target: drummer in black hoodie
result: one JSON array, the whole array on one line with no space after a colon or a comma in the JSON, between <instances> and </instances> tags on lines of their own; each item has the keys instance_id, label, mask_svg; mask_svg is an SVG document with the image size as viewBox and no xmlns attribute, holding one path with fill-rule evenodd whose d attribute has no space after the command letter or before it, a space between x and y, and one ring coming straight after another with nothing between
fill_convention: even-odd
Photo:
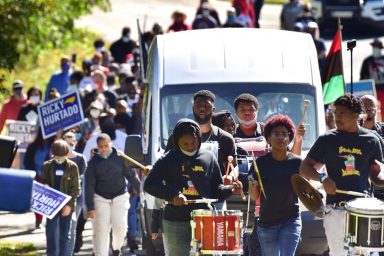
<instances>
[{"instance_id":1,"label":"drummer in black hoodie","mask_svg":"<svg viewBox=\"0 0 384 256\"><path fill-rule=\"evenodd\" d=\"M233 193L240 193L242 186L241 182L235 182L231 185L223 185L223 181L218 162L212 153L206 150L200 149L201 143L201 133L199 125L194 121L186 118L178 121L174 129L173 134L174 143L176 147L163 156L155 163L144 184L144 190L148 193L158 198L166 200L170 203L165 206L163 220L164 244L166 252L168 256L188 256L190 251L191 233L190 221L191 217L191 212L196 209L207 209L207 204L188 204L187 200L206 198L210 198L223 200Z\"/></svg>"}]
</instances>

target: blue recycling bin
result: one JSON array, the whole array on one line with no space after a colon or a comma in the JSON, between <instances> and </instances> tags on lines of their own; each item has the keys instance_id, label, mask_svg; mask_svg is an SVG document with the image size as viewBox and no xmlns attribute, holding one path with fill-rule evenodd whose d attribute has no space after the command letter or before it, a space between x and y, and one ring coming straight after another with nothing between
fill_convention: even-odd
<instances>
[{"instance_id":1,"label":"blue recycling bin","mask_svg":"<svg viewBox=\"0 0 384 256\"><path fill-rule=\"evenodd\" d=\"M35 172L33 171L14 169L0 168L0 210L6 211L19 212L25 212L30 210L33 184L33 181L35 176Z\"/></svg>"}]
</instances>

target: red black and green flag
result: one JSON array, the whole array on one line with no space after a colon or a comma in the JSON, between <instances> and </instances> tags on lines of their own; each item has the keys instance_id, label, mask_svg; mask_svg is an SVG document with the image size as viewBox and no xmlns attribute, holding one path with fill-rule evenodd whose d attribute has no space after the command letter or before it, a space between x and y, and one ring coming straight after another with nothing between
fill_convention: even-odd
<instances>
[{"instance_id":1,"label":"red black and green flag","mask_svg":"<svg viewBox=\"0 0 384 256\"><path fill-rule=\"evenodd\" d=\"M330 49L326 59L326 63L325 68L323 71L322 77L323 87L322 86L324 104L329 104L335 101L339 97L345 94L345 85L343 75L342 55L341 46L341 33L340 26L338 26L338 29L335 35Z\"/></svg>"}]
</instances>

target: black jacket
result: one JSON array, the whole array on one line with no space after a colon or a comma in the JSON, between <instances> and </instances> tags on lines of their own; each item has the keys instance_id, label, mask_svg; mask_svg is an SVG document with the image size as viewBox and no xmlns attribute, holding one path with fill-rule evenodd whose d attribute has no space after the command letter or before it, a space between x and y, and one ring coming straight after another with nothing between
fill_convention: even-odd
<instances>
[{"instance_id":1,"label":"black jacket","mask_svg":"<svg viewBox=\"0 0 384 256\"><path fill-rule=\"evenodd\" d=\"M112 148L113 152L106 160L97 154L94 155L89 162L85 174L85 200L88 211L94 210L94 202L93 198L95 193L106 199L112 199L127 192L127 186L125 178L130 182L137 191L140 191L140 183L136 176L135 171L131 168L129 168L129 163L117 154L116 148Z\"/></svg>"},{"instance_id":2,"label":"black jacket","mask_svg":"<svg viewBox=\"0 0 384 256\"><path fill-rule=\"evenodd\" d=\"M232 185L228 186L223 185L220 168L216 159L212 153L206 150L199 149L194 156L187 156L182 153L177 144L176 147L160 158L155 164L152 170L148 176L144 184L144 190L148 193L163 200L171 200L176 196L181 193L185 195L187 199L211 198L223 200L231 194ZM207 208L207 205L192 204L184 206L176 206L168 204L164 210L164 219L171 221L189 221L191 211L195 209ZM181 126L188 125L194 126L199 132L201 137L199 126L193 121L189 119L181 119L176 125L173 133L176 142L183 135L180 131L182 130Z\"/></svg>"}]
</instances>

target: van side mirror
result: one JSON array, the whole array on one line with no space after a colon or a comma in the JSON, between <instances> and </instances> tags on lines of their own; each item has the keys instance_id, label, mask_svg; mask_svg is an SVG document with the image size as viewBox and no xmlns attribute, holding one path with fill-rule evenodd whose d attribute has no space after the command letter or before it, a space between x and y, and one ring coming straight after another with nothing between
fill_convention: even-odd
<instances>
[{"instance_id":1,"label":"van side mirror","mask_svg":"<svg viewBox=\"0 0 384 256\"><path fill-rule=\"evenodd\" d=\"M128 135L126 139L124 153L128 156L141 163L144 165L145 165L145 159L142 148L142 142L141 135L137 134L133 134L135 135ZM138 166L134 166L132 167L136 167Z\"/></svg>"}]
</instances>

